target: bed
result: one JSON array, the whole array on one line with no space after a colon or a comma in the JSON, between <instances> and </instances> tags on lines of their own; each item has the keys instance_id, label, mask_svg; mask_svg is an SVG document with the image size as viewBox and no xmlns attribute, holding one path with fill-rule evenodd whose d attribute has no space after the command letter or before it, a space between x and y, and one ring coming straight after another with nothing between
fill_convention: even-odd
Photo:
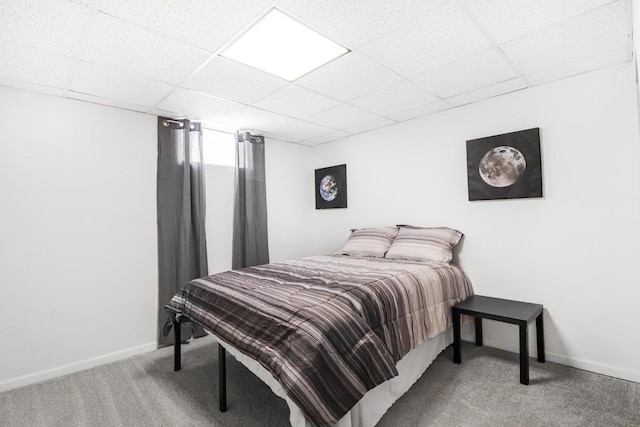
<instances>
[{"instance_id":1,"label":"bed","mask_svg":"<svg viewBox=\"0 0 640 427\"><path fill-rule=\"evenodd\" d=\"M275 394L285 399L290 409L290 420L293 427L327 426L352 427L373 426L393 403L415 382L434 359L451 341L451 306L473 295L471 284L462 269L449 263L450 257L439 258L430 253L428 259L409 259L412 252L391 251L390 247L400 235L397 228L388 230L389 242L376 256L361 255L373 242L353 241L332 255L311 257L229 271L193 280L166 305L177 323L187 320L199 324L216 337L219 342L221 411L225 409L225 386L224 358L226 350L269 385ZM176 334L176 369L180 368L180 336Z\"/></svg>"}]
</instances>

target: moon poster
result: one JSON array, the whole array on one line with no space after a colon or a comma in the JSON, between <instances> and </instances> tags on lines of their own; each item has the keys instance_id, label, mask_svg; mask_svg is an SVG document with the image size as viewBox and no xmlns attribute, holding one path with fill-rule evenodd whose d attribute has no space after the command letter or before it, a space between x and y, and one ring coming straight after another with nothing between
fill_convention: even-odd
<instances>
[{"instance_id":1,"label":"moon poster","mask_svg":"<svg viewBox=\"0 0 640 427\"><path fill-rule=\"evenodd\" d=\"M315 191L316 209L347 208L347 189L346 164L339 165L315 170Z\"/></svg>"},{"instance_id":2,"label":"moon poster","mask_svg":"<svg viewBox=\"0 0 640 427\"><path fill-rule=\"evenodd\" d=\"M477 139L467 141L467 155L468 193L470 201L481 200L524 198L537 198L542 197L542 177L539 128L525 130Z\"/></svg>"}]
</instances>

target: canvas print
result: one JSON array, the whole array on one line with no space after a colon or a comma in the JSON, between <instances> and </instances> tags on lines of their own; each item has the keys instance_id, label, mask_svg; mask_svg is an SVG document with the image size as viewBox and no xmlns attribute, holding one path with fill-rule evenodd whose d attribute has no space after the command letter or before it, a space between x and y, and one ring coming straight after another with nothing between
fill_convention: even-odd
<instances>
[{"instance_id":1,"label":"canvas print","mask_svg":"<svg viewBox=\"0 0 640 427\"><path fill-rule=\"evenodd\" d=\"M524 198L531 198L542 197L542 177L539 128L530 129L482 138L467 141L467 155L468 193L470 201L481 200Z\"/></svg>"},{"instance_id":2,"label":"canvas print","mask_svg":"<svg viewBox=\"0 0 640 427\"><path fill-rule=\"evenodd\" d=\"M339 165L315 170L315 189L316 209L347 208L347 189L346 164Z\"/></svg>"}]
</instances>

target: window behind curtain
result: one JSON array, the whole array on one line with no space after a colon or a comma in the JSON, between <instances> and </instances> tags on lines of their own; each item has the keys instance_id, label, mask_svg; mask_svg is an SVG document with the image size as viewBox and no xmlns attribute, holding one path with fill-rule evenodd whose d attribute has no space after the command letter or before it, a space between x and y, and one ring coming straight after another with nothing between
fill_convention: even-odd
<instances>
[{"instance_id":1,"label":"window behind curtain","mask_svg":"<svg viewBox=\"0 0 640 427\"><path fill-rule=\"evenodd\" d=\"M203 145L205 168L206 220L208 259L209 270L211 274L231 269L232 263L233 216L234 196L235 160L235 135L211 130L203 129Z\"/></svg>"},{"instance_id":2,"label":"window behind curtain","mask_svg":"<svg viewBox=\"0 0 640 427\"><path fill-rule=\"evenodd\" d=\"M205 164L222 166L235 167L235 135L233 134L205 129L203 131L203 140L204 160Z\"/></svg>"}]
</instances>

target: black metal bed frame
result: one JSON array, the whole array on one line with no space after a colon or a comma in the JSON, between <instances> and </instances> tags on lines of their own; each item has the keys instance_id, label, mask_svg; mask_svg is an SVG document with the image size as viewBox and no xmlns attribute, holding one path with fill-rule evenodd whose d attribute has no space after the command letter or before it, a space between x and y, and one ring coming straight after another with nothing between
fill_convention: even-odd
<instances>
[{"instance_id":1,"label":"black metal bed frame","mask_svg":"<svg viewBox=\"0 0 640 427\"><path fill-rule=\"evenodd\" d=\"M227 410L226 397L226 351L224 347L218 343L218 368L219 390L219 408L220 412L224 412ZM174 371L179 371L181 368L181 323L193 323L193 321L185 316L177 317L175 312L169 311L174 328L174 335L175 339L174 346Z\"/></svg>"}]
</instances>

